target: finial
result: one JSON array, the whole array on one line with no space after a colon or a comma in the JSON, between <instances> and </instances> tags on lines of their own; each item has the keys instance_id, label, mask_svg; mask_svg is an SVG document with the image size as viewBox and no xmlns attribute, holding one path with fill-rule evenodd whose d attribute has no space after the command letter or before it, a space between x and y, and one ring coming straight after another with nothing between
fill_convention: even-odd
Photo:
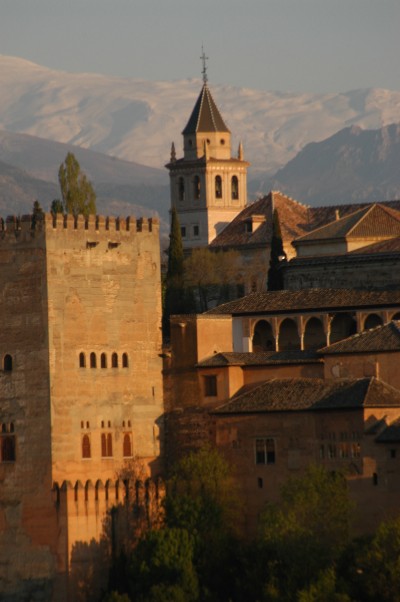
<instances>
[{"instance_id":1,"label":"finial","mask_svg":"<svg viewBox=\"0 0 400 602\"><path fill-rule=\"evenodd\" d=\"M243 153L243 146L241 141L240 141L238 149L238 159L242 161L243 159L244 154Z\"/></svg>"},{"instance_id":2,"label":"finial","mask_svg":"<svg viewBox=\"0 0 400 602\"><path fill-rule=\"evenodd\" d=\"M208 58L205 54L203 44L202 45L202 54L200 58L201 58L203 66L202 73L203 79L203 83L206 84L207 84L208 79L207 72L206 60L208 60Z\"/></svg>"},{"instance_id":3,"label":"finial","mask_svg":"<svg viewBox=\"0 0 400 602\"><path fill-rule=\"evenodd\" d=\"M171 147L171 152L170 159L171 163L176 161L176 154L174 142L172 142Z\"/></svg>"}]
</instances>

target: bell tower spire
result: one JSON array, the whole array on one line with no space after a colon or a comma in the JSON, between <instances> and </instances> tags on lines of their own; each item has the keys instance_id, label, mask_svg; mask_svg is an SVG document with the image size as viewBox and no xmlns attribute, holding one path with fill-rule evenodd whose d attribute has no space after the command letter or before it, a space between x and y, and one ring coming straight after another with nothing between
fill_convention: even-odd
<instances>
[{"instance_id":1,"label":"bell tower spire","mask_svg":"<svg viewBox=\"0 0 400 602\"><path fill-rule=\"evenodd\" d=\"M247 205L247 168L250 164L243 159L243 149L240 144L237 156L233 157L231 151L231 133L221 115L208 87L207 58L202 45L202 89L183 132L183 158L177 160L174 146L171 147L170 161L166 166L170 173L171 206L176 207L181 228L184 249L207 246L236 216Z\"/></svg>"}]
</instances>

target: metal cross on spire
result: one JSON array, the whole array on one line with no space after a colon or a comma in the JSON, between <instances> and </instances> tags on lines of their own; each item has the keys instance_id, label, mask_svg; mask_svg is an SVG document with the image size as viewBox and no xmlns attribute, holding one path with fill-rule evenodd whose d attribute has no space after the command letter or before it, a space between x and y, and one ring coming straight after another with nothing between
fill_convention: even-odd
<instances>
[{"instance_id":1,"label":"metal cross on spire","mask_svg":"<svg viewBox=\"0 0 400 602\"><path fill-rule=\"evenodd\" d=\"M202 47L202 54L200 58L201 58L203 66L202 72L203 80L204 84L207 84L208 78L207 73L207 69L206 62L208 59L208 58L205 54L203 44Z\"/></svg>"}]
</instances>

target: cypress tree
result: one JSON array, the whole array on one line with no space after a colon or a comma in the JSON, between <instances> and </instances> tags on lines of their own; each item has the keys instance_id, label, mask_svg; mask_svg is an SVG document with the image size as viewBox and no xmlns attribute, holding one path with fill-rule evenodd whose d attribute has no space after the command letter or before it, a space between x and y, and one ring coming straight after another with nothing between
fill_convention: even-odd
<instances>
[{"instance_id":1,"label":"cypress tree","mask_svg":"<svg viewBox=\"0 0 400 602\"><path fill-rule=\"evenodd\" d=\"M165 291L162 323L164 340L168 340L170 335L170 326L169 321L171 315L185 313L185 299L184 276L184 257L181 230L176 209L174 206L171 212L170 242L168 250L168 264L167 273L165 281Z\"/></svg>"},{"instance_id":2,"label":"cypress tree","mask_svg":"<svg viewBox=\"0 0 400 602\"><path fill-rule=\"evenodd\" d=\"M273 217L272 234L271 245L270 264L268 274L268 282L267 287L269 291L283 290L283 277L280 269L280 265L282 261L282 257L286 259L286 254L284 251L278 213L274 208Z\"/></svg>"}]
</instances>

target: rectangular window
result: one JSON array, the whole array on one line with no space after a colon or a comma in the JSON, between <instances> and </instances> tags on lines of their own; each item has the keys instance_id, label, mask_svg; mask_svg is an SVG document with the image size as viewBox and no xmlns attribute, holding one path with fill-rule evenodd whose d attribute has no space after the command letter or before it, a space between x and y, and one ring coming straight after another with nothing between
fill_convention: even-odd
<instances>
[{"instance_id":1,"label":"rectangular window","mask_svg":"<svg viewBox=\"0 0 400 602\"><path fill-rule=\"evenodd\" d=\"M186 238L186 226L181 226L181 236L182 238Z\"/></svg>"},{"instance_id":2,"label":"rectangular window","mask_svg":"<svg viewBox=\"0 0 400 602\"><path fill-rule=\"evenodd\" d=\"M209 397L210 396L217 396L217 379L216 375L211 375L209 376L205 376L204 378L205 396Z\"/></svg>"},{"instance_id":3,"label":"rectangular window","mask_svg":"<svg viewBox=\"0 0 400 602\"><path fill-rule=\"evenodd\" d=\"M193 228L193 236L195 237L199 237L199 227L198 225L194 225Z\"/></svg>"},{"instance_id":4,"label":"rectangular window","mask_svg":"<svg viewBox=\"0 0 400 602\"><path fill-rule=\"evenodd\" d=\"M276 456L275 447L275 440L271 438L264 438L260 439L256 439L255 444L255 456L256 464L274 464Z\"/></svg>"}]
</instances>

